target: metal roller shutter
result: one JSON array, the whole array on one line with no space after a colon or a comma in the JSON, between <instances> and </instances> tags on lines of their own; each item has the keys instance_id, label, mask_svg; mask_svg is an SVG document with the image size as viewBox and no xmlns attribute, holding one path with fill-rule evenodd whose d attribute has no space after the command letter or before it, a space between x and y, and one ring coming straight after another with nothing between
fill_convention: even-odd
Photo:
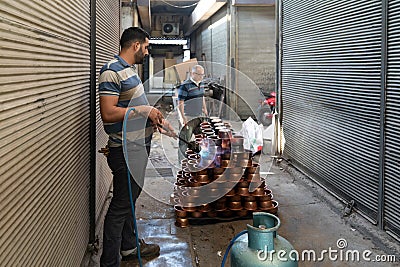
<instances>
[{"instance_id":1,"label":"metal roller shutter","mask_svg":"<svg viewBox=\"0 0 400 267\"><path fill-rule=\"evenodd\" d=\"M283 128L286 140L285 153L297 166L335 191L348 200L354 199L356 203L374 222L377 218L378 204L380 124L381 71L381 35L382 5L381 1L362 1L358 0L346 1L308 1L286 0L283 3L282 48L282 99Z\"/></svg>"},{"instance_id":2,"label":"metal roller shutter","mask_svg":"<svg viewBox=\"0 0 400 267\"><path fill-rule=\"evenodd\" d=\"M389 228L392 229L400 236L400 211L398 205L400 202L400 183L399 179L400 173L400 138L399 134L400 130L400 47L400 1L389 1L388 30L388 73L386 99L386 115L385 132L386 136L385 159L385 220Z\"/></svg>"},{"instance_id":3,"label":"metal roller shutter","mask_svg":"<svg viewBox=\"0 0 400 267\"><path fill-rule=\"evenodd\" d=\"M224 7L220 11L211 18L211 27L210 32L211 30L212 39L211 37L212 44L211 55L212 53L211 61L219 64L212 65L213 69L213 73L214 77L226 77L226 70L225 66L228 65L227 48L228 39L227 36L227 19L226 15L227 11Z\"/></svg>"},{"instance_id":4,"label":"metal roller shutter","mask_svg":"<svg viewBox=\"0 0 400 267\"><path fill-rule=\"evenodd\" d=\"M112 59L115 54L118 54L119 50L120 24L120 5L119 1L98 0L96 3L96 57L97 79L101 68L105 63ZM106 160L106 157L102 154L97 153L96 162L96 220L98 220L107 197L112 181L112 176ZM96 150L99 150L107 145L108 136L104 131L103 125L100 114L99 103L99 97L97 91L96 96L97 115L96 118L96 133L97 139Z\"/></svg>"},{"instance_id":5,"label":"metal roller shutter","mask_svg":"<svg viewBox=\"0 0 400 267\"><path fill-rule=\"evenodd\" d=\"M270 92L275 90L275 6L255 6L251 7L238 7L237 10L237 43L237 69L251 79L238 78L238 87L236 92L245 101L238 101L237 111L241 118L247 119L257 108L259 104L258 99L262 99L262 97L257 89ZM254 82L254 89L248 86Z\"/></svg>"},{"instance_id":6,"label":"metal roller shutter","mask_svg":"<svg viewBox=\"0 0 400 267\"><path fill-rule=\"evenodd\" d=\"M87 246L89 235L89 107L90 57L89 45L90 29L89 0L58 0L48 1L34 0L28 1L2 0L0 4L0 143L2 154L0 161L0 266L79 266Z\"/></svg>"}]
</instances>

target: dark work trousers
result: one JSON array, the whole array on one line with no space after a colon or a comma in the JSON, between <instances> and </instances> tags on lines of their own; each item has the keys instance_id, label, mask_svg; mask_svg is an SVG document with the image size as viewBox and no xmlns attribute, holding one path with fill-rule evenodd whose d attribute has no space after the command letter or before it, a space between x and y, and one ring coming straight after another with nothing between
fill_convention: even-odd
<instances>
[{"instance_id":1,"label":"dark work trousers","mask_svg":"<svg viewBox=\"0 0 400 267\"><path fill-rule=\"evenodd\" d=\"M115 148L111 147L109 155L107 159L108 163L113 175L113 196L104 221L103 240L103 250L100 262L100 266L105 267L118 267L120 264L120 251L124 251L132 249L136 247L136 240L131 209L128 187L127 167L122 147ZM150 146L142 147L136 146L133 150L128 152L128 159L129 163L132 193L134 204L139 196L143 186L146 167L150 150Z\"/></svg>"}]
</instances>

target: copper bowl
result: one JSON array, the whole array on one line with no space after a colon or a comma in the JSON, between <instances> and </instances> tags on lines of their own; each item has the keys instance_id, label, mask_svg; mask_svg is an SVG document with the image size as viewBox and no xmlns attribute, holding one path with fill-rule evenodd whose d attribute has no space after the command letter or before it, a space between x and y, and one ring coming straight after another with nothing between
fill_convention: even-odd
<instances>
[{"instance_id":1,"label":"copper bowl","mask_svg":"<svg viewBox=\"0 0 400 267\"><path fill-rule=\"evenodd\" d=\"M235 183L239 182L242 178L242 174L238 173L231 173L227 175L227 180L228 180Z\"/></svg>"},{"instance_id":2,"label":"copper bowl","mask_svg":"<svg viewBox=\"0 0 400 267\"><path fill-rule=\"evenodd\" d=\"M204 214L200 211L193 211L195 212L191 212L191 217L196 218L201 218L203 215Z\"/></svg>"},{"instance_id":3,"label":"copper bowl","mask_svg":"<svg viewBox=\"0 0 400 267\"><path fill-rule=\"evenodd\" d=\"M261 178L261 177L259 173L257 174L246 174L246 176L247 180L255 182L262 181Z\"/></svg>"},{"instance_id":4,"label":"copper bowl","mask_svg":"<svg viewBox=\"0 0 400 267\"><path fill-rule=\"evenodd\" d=\"M264 201L273 200L273 194L265 194L261 196L257 196L258 201Z\"/></svg>"},{"instance_id":5,"label":"copper bowl","mask_svg":"<svg viewBox=\"0 0 400 267\"><path fill-rule=\"evenodd\" d=\"M230 140L232 146L243 146L244 141L244 137L239 135L235 135L231 138L231 142Z\"/></svg>"},{"instance_id":6,"label":"copper bowl","mask_svg":"<svg viewBox=\"0 0 400 267\"><path fill-rule=\"evenodd\" d=\"M225 196L232 197L236 195L236 191L237 190L233 189L229 191L225 194Z\"/></svg>"},{"instance_id":7,"label":"copper bowl","mask_svg":"<svg viewBox=\"0 0 400 267\"><path fill-rule=\"evenodd\" d=\"M205 129L207 130L202 130L202 133L206 136L210 136L215 134L215 132L214 131L210 129Z\"/></svg>"},{"instance_id":8,"label":"copper bowl","mask_svg":"<svg viewBox=\"0 0 400 267\"><path fill-rule=\"evenodd\" d=\"M248 210L257 210L257 202L253 201L245 201L244 204L244 208Z\"/></svg>"},{"instance_id":9,"label":"copper bowl","mask_svg":"<svg viewBox=\"0 0 400 267\"><path fill-rule=\"evenodd\" d=\"M237 184L238 187L241 188L248 188L249 186L249 182L243 179L240 179Z\"/></svg>"},{"instance_id":10,"label":"copper bowl","mask_svg":"<svg viewBox=\"0 0 400 267\"><path fill-rule=\"evenodd\" d=\"M259 174L260 172L260 166L257 162L257 164L252 164L252 166L246 168L246 173L249 174Z\"/></svg>"},{"instance_id":11,"label":"copper bowl","mask_svg":"<svg viewBox=\"0 0 400 267\"><path fill-rule=\"evenodd\" d=\"M196 176L196 180L201 183L206 183L204 182L208 183L210 180L208 176L209 175L202 175L200 174Z\"/></svg>"},{"instance_id":12,"label":"copper bowl","mask_svg":"<svg viewBox=\"0 0 400 267\"><path fill-rule=\"evenodd\" d=\"M252 181L251 183L250 181L249 187L252 191L253 190L258 187L261 188L261 187L264 188L265 186L265 181Z\"/></svg>"},{"instance_id":13,"label":"copper bowl","mask_svg":"<svg viewBox=\"0 0 400 267\"><path fill-rule=\"evenodd\" d=\"M234 202L240 202L242 198L240 195L233 195L235 196L231 196L229 197L229 201Z\"/></svg>"},{"instance_id":14,"label":"copper bowl","mask_svg":"<svg viewBox=\"0 0 400 267\"><path fill-rule=\"evenodd\" d=\"M244 171L242 167L230 167L232 168L227 168L226 171L230 174L239 174L243 175Z\"/></svg>"},{"instance_id":15,"label":"copper bowl","mask_svg":"<svg viewBox=\"0 0 400 267\"><path fill-rule=\"evenodd\" d=\"M243 196L248 196L250 195L249 192L248 188L240 187L236 189L236 191L238 195Z\"/></svg>"},{"instance_id":16,"label":"copper bowl","mask_svg":"<svg viewBox=\"0 0 400 267\"><path fill-rule=\"evenodd\" d=\"M217 217L218 213L216 210L212 210L207 212L207 216L211 218Z\"/></svg>"},{"instance_id":17,"label":"copper bowl","mask_svg":"<svg viewBox=\"0 0 400 267\"><path fill-rule=\"evenodd\" d=\"M217 211L221 211L226 210L226 201L224 201L218 202L218 201L214 204L215 206L215 210Z\"/></svg>"},{"instance_id":18,"label":"copper bowl","mask_svg":"<svg viewBox=\"0 0 400 267\"><path fill-rule=\"evenodd\" d=\"M236 202L229 202L229 204L228 205L230 210L240 210L242 209L242 205L240 201Z\"/></svg>"},{"instance_id":19,"label":"copper bowl","mask_svg":"<svg viewBox=\"0 0 400 267\"><path fill-rule=\"evenodd\" d=\"M192 212L196 211L196 207L194 203L182 203L183 208L182 206L182 208L183 210L188 212Z\"/></svg>"},{"instance_id":20,"label":"copper bowl","mask_svg":"<svg viewBox=\"0 0 400 267\"><path fill-rule=\"evenodd\" d=\"M188 186L191 187L197 187L201 186L201 183L195 179L194 178L190 178L189 180L188 178Z\"/></svg>"},{"instance_id":21,"label":"copper bowl","mask_svg":"<svg viewBox=\"0 0 400 267\"><path fill-rule=\"evenodd\" d=\"M220 175L224 173L225 172L225 168L217 168L219 167L215 168L214 167L213 172L215 178L215 175Z\"/></svg>"},{"instance_id":22,"label":"copper bowl","mask_svg":"<svg viewBox=\"0 0 400 267\"><path fill-rule=\"evenodd\" d=\"M272 208L273 206L272 200L270 200L266 201L258 202L258 205L259 209L264 210Z\"/></svg>"},{"instance_id":23,"label":"copper bowl","mask_svg":"<svg viewBox=\"0 0 400 267\"><path fill-rule=\"evenodd\" d=\"M228 139L232 137L232 133L230 129L220 129L218 133L219 138L223 139L226 140L224 139L230 140Z\"/></svg>"},{"instance_id":24,"label":"copper bowl","mask_svg":"<svg viewBox=\"0 0 400 267\"><path fill-rule=\"evenodd\" d=\"M195 177L199 175L207 175L208 173L208 169L204 168L206 169L202 169L197 165L196 165L193 167L197 170L195 171L190 171L190 174L194 177Z\"/></svg>"},{"instance_id":25,"label":"copper bowl","mask_svg":"<svg viewBox=\"0 0 400 267\"><path fill-rule=\"evenodd\" d=\"M243 197L244 201L252 202L257 201L257 197L255 196L250 196L252 195L248 196L245 196Z\"/></svg>"},{"instance_id":26,"label":"copper bowl","mask_svg":"<svg viewBox=\"0 0 400 267\"><path fill-rule=\"evenodd\" d=\"M250 195L257 196L263 196L264 194L264 188L262 187L258 187L260 188L256 188L254 191L250 192L252 194Z\"/></svg>"},{"instance_id":27,"label":"copper bowl","mask_svg":"<svg viewBox=\"0 0 400 267\"><path fill-rule=\"evenodd\" d=\"M273 207L272 208L265 210L270 213L275 214L278 212L278 208L279 204L277 201L273 200L272 201L272 205Z\"/></svg>"},{"instance_id":28,"label":"copper bowl","mask_svg":"<svg viewBox=\"0 0 400 267\"><path fill-rule=\"evenodd\" d=\"M189 226L189 220L186 218L176 218L175 226L176 225L178 227L184 228L188 226Z\"/></svg>"},{"instance_id":29,"label":"copper bowl","mask_svg":"<svg viewBox=\"0 0 400 267\"><path fill-rule=\"evenodd\" d=\"M198 209L199 211L203 212L207 212L211 211L211 206L208 204L204 204L198 207Z\"/></svg>"},{"instance_id":30,"label":"copper bowl","mask_svg":"<svg viewBox=\"0 0 400 267\"><path fill-rule=\"evenodd\" d=\"M183 210L183 208L181 206L177 205L174 206L175 213L177 217L183 218L187 217L188 214L187 211Z\"/></svg>"},{"instance_id":31,"label":"copper bowl","mask_svg":"<svg viewBox=\"0 0 400 267\"><path fill-rule=\"evenodd\" d=\"M226 168L230 166L231 164L232 166L234 165L230 163L230 160L221 160L221 164L220 162L222 168Z\"/></svg>"}]
</instances>

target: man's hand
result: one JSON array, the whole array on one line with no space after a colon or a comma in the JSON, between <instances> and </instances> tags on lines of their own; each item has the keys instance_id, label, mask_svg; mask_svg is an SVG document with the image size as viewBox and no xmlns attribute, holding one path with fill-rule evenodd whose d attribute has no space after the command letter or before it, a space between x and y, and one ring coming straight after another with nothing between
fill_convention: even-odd
<instances>
[{"instance_id":1,"label":"man's hand","mask_svg":"<svg viewBox=\"0 0 400 267\"><path fill-rule=\"evenodd\" d=\"M159 123L158 129L160 133L166 135L175 139L177 138L177 134L175 133L174 129L171 125L167 120L163 119L163 121L160 125Z\"/></svg>"},{"instance_id":2,"label":"man's hand","mask_svg":"<svg viewBox=\"0 0 400 267\"><path fill-rule=\"evenodd\" d=\"M139 114L144 117L150 119L153 125L155 125L162 124L164 117L162 113L157 109L151 106L148 106L144 105L142 106L138 106L135 108L138 113Z\"/></svg>"}]
</instances>

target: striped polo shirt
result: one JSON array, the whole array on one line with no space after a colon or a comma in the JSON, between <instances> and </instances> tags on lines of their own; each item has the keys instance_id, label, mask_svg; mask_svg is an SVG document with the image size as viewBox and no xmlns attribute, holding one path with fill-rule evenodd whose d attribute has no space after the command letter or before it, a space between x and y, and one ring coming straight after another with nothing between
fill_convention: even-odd
<instances>
[{"instance_id":1,"label":"striped polo shirt","mask_svg":"<svg viewBox=\"0 0 400 267\"><path fill-rule=\"evenodd\" d=\"M190 116L198 116L202 115L203 100L204 92L204 85L201 81L198 87L190 78L189 80L187 80L179 87L178 92L178 100L183 100L184 102L184 109L185 115Z\"/></svg>"},{"instance_id":2,"label":"striped polo shirt","mask_svg":"<svg viewBox=\"0 0 400 267\"><path fill-rule=\"evenodd\" d=\"M145 96L143 85L136 71L136 67L134 65L130 65L123 59L119 56L115 54L114 59L105 64L100 71L99 82L99 96L119 96L117 107L133 107L141 105L149 105L146 95ZM133 143L141 146L146 145L150 145L151 138L153 131L150 123L146 118L139 116L134 116L136 117L128 120L126 137L129 144ZM122 136L123 122L107 123L103 122L105 131L109 136L109 140L108 145L111 147L118 147L122 145Z\"/></svg>"}]
</instances>

